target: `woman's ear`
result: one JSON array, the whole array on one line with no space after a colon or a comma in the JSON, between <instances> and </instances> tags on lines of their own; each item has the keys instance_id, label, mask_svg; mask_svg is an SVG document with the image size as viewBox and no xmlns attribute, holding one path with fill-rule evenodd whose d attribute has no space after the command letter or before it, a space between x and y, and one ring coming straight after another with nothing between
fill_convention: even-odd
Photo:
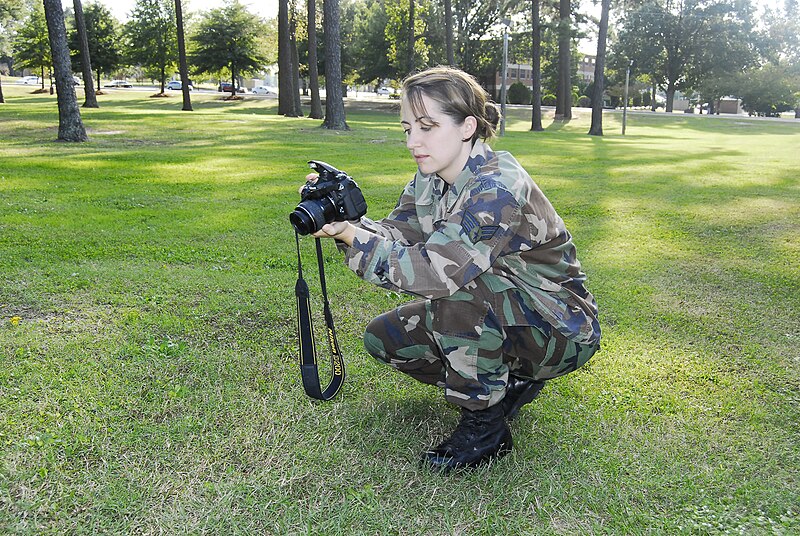
<instances>
[{"instance_id":1,"label":"woman's ear","mask_svg":"<svg viewBox=\"0 0 800 536\"><path fill-rule=\"evenodd\" d=\"M472 141L473 136L477 129L477 119L473 116L467 116L464 121L461 127L462 129L462 141L465 142Z\"/></svg>"}]
</instances>

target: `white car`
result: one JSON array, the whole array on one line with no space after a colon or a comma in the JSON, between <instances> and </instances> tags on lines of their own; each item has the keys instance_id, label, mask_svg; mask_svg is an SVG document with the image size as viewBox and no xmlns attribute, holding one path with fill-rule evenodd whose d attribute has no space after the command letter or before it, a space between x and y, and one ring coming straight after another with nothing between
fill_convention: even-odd
<instances>
[{"instance_id":1,"label":"white car","mask_svg":"<svg viewBox=\"0 0 800 536\"><path fill-rule=\"evenodd\" d=\"M389 95L392 91L387 87L379 87L377 90L377 94L380 95Z\"/></svg>"},{"instance_id":2,"label":"white car","mask_svg":"<svg viewBox=\"0 0 800 536\"><path fill-rule=\"evenodd\" d=\"M166 89L171 90L182 90L182 81L178 80L171 80L173 81L169 81L166 85ZM188 86L189 91L193 91L193 87L190 83Z\"/></svg>"},{"instance_id":3,"label":"white car","mask_svg":"<svg viewBox=\"0 0 800 536\"><path fill-rule=\"evenodd\" d=\"M124 88L132 88L132 84L126 80L113 80L109 83L104 85L104 87L109 88L121 87Z\"/></svg>"},{"instance_id":4,"label":"white car","mask_svg":"<svg viewBox=\"0 0 800 536\"><path fill-rule=\"evenodd\" d=\"M22 78L16 82L20 84L31 85L37 85L41 84L41 79L37 76L26 76Z\"/></svg>"},{"instance_id":5,"label":"white car","mask_svg":"<svg viewBox=\"0 0 800 536\"><path fill-rule=\"evenodd\" d=\"M270 96L277 97L278 94L276 89L268 86L257 86L252 89L253 94Z\"/></svg>"}]
</instances>

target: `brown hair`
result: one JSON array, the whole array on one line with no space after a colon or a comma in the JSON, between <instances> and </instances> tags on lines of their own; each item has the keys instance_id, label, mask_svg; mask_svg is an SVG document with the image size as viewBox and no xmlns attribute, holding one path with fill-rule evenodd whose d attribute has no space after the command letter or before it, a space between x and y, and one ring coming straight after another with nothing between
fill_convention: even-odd
<instances>
[{"instance_id":1,"label":"brown hair","mask_svg":"<svg viewBox=\"0 0 800 536\"><path fill-rule=\"evenodd\" d=\"M460 126L468 116L474 116L477 121L477 128L471 139L472 143L479 138L486 140L493 137L500 119L500 113L496 103L489 100L487 94L474 77L456 68L445 66L436 66L409 76L403 81L402 90L405 98L416 116L428 115L421 97L424 95L438 103L445 114L449 116Z\"/></svg>"}]
</instances>

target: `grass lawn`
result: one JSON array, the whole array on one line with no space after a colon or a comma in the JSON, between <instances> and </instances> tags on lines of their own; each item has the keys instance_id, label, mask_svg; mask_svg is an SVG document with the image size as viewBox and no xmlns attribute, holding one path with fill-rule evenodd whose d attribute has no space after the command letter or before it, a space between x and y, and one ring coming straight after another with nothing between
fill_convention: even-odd
<instances>
[{"instance_id":1,"label":"grass lawn","mask_svg":"<svg viewBox=\"0 0 800 536\"><path fill-rule=\"evenodd\" d=\"M91 141L83 144L56 143L57 111L53 95L31 95L30 88L3 84L7 104L0 104L0 534L159 533L360 535L675 534L800 534L800 123L660 114L628 114L627 136L620 136L620 114L606 115L604 138L588 137L589 110L576 109L576 118L567 124L545 119L546 132L529 133L529 109L511 109L505 137L493 144L518 156L570 227L602 314L603 348L582 370L552 382L513 424L515 451L489 468L445 477L418 466L420 450L448 435L459 417L438 392L374 362L361 347L361 331L373 316L407 299L363 283L345 269L331 244L325 243L328 286L349 376L341 394L332 403L314 403L303 394L296 362L295 306L296 252L288 219L310 159L321 159L349 172L363 188L374 219L388 213L413 171L395 111L369 103L348 106L349 132L324 132L316 120L279 118L274 100L221 101L218 94L193 95L194 112L181 112L180 96L152 99L142 91L117 91L98 97L102 108L81 110ZM312 291L318 297L312 241L304 239L303 254Z\"/></svg>"}]
</instances>

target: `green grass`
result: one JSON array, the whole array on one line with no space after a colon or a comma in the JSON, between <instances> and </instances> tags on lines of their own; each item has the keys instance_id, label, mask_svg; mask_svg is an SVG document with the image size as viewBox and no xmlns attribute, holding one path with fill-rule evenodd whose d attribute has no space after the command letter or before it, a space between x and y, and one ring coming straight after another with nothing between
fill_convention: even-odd
<instances>
[{"instance_id":1,"label":"green grass","mask_svg":"<svg viewBox=\"0 0 800 536\"><path fill-rule=\"evenodd\" d=\"M150 99L146 93L121 91L100 97L101 109L81 109L91 140L84 144L58 144L55 98L4 84L7 103L0 106L0 533L119 533L495 535L537 534L800 534L800 123L629 113L626 137L620 136L619 114L606 115L605 138L587 137L589 113L581 109L569 124L545 121L546 133L528 133L529 110L512 109L505 137L494 146L512 151L532 174L571 228L602 313L603 349L580 371L550 383L514 424L515 451L489 468L444 477L418 467L419 451L444 437L457 422L457 412L435 391L372 361L360 345L363 326L375 315L406 299L360 282L340 264L340 255L326 243L328 284L349 376L343 392L333 403L312 403L303 393L296 364L294 289L296 254L287 215L294 208L308 159L322 159L350 172L364 189L373 218L387 213L413 170L394 111L367 103L348 106L349 132L326 132L314 120L278 118L274 100L220 101L217 95L193 95L195 113L180 112L180 98ZM312 242L305 238L302 249L312 290L317 296Z\"/></svg>"}]
</instances>

